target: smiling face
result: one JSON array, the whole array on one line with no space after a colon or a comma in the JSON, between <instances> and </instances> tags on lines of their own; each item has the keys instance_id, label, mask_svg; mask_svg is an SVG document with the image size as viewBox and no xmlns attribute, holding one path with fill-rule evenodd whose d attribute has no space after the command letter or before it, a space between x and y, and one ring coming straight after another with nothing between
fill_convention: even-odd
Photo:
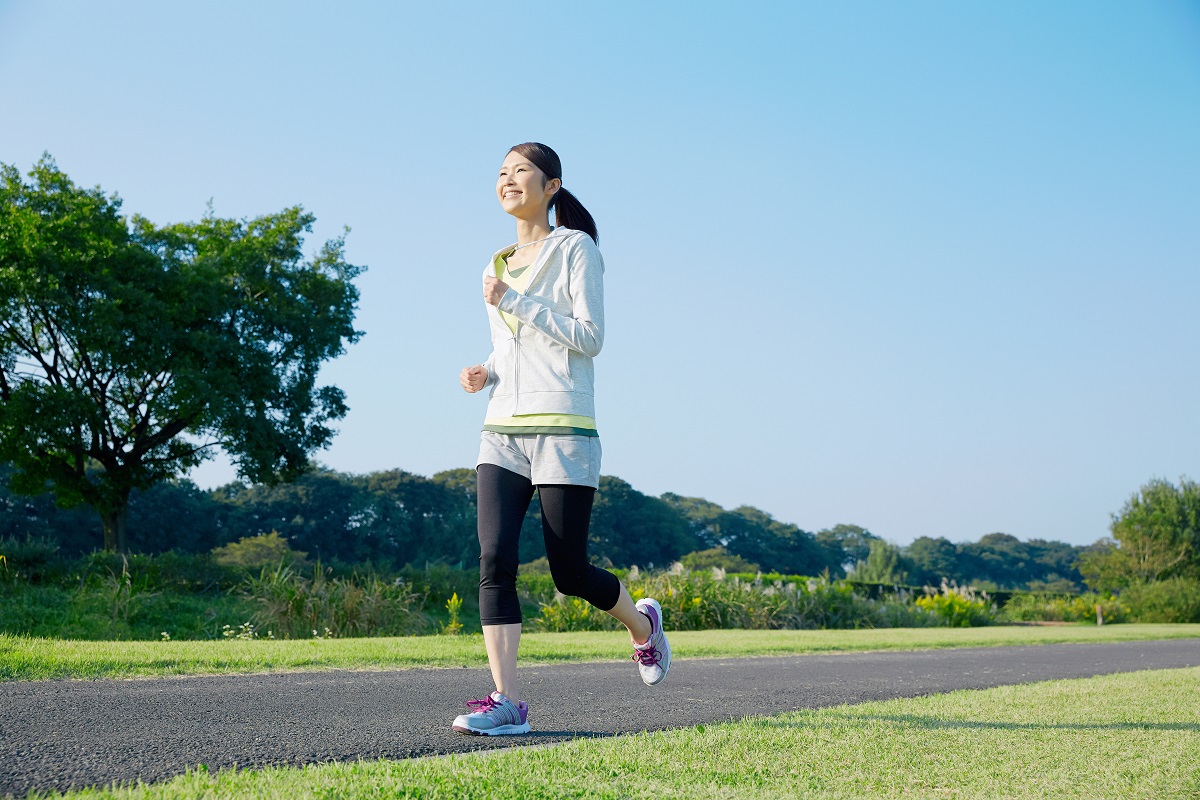
<instances>
[{"instance_id":1,"label":"smiling face","mask_svg":"<svg viewBox=\"0 0 1200 800\"><path fill-rule=\"evenodd\" d=\"M519 218L528 219L547 216L549 202L561 185L561 179L548 179L545 173L516 151L510 151L501 166L496 186L497 195L503 209L508 213Z\"/></svg>"}]
</instances>

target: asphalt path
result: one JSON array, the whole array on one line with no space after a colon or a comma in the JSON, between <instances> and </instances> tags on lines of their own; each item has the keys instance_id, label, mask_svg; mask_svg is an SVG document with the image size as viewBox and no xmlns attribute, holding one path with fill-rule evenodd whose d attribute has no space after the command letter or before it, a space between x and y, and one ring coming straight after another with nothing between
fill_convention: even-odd
<instances>
[{"instance_id":1,"label":"asphalt path","mask_svg":"<svg viewBox=\"0 0 1200 800\"><path fill-rule=\"evenodd\" d=\"M22 797L31 789L66 789L120 782L165 780L201 763L211 770L378 758L399 759L671 728L802 709L1064 678L1075 678L1138 670L1200 666L1200 639L1099 644L1073 644L807 656L676 660L662 686L644 687L632 661L521 668L522 696L530 703L533 732L528 736L480 737L453 733L449 725L467 698L484 696L491 688L488 670L475 668L265 674L121 680L0 682L0 794Z\"/></svg>"}]
</instances>

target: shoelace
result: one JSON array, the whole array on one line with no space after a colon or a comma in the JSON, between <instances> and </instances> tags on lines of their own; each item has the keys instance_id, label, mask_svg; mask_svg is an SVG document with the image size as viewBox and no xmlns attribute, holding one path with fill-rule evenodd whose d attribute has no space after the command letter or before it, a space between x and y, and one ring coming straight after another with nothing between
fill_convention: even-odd
<instances>
[{"instance_id":1,"label":"shoelace","mask_svg":"<svg viewBox=\"0 0 1200 800\"><path fill-rule=\"evenodd\" d=\"M649 647L644 649L636 649L631 659L644 666L661 666L662 655L656 647Z\"/></svg>"},{"instance_id":2,"label":"shoelace","mask_svg":"<svg viewBox=\"0 0 1200 800\"><path fill-rule=\"evenodd\" d=\"M473 712L487 713L495 709L500 707L501 704L497 702L489 696L482 699L473 699L466 701L466 705L473 710Z\"/></svg>"}]
</instances>

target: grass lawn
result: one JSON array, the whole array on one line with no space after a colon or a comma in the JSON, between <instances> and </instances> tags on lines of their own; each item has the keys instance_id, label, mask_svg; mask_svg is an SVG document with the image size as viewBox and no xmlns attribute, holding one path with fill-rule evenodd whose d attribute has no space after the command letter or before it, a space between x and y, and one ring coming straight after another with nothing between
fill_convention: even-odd
<instances>
[{"instance_id":1,"label":"grass lawn","mask_svg":"<svg viewBox=\"0 0 1200 800\"><path fill-rule=\"evenodd\" d=\"M487 664L481 635L292 640L138 641L104 642L23 637L0 634L0 680L130 677L301 670L482 666ZM964 628L786 631L717 630L670 633L673 654L679 658L724 657L1080 642L1095 642L1200 637L1200 624L1174 625L1042 626L1003 626ZM604 660L629 656L628 637L621 633L591 632L587 633L526 634L521 641L522 664Z\"/></svg>"},{"instance_id":2,"label":"grass lawn","mask_svg":"<svg viewBox=\"0 0 1200 800\"><path fill-rule=\"evenodd\" d=\"M606 739L581 740L556 746L404 761L366 761L253 771L195 771L160 785L66 794L72 798L361 798L713 798L953 798L957 800L1004 798L1200 798L1200 668L1132 673L872 703Z\"/></svg>"}]
</instances>

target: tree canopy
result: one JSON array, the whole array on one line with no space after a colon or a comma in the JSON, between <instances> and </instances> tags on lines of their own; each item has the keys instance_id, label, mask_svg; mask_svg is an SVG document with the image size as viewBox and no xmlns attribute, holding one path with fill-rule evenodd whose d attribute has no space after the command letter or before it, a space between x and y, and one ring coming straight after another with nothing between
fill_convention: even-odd
<instances>
[{"instance_id":1,"label":"tree canopy","mask_svg":"<svg viewBox=\"0 0 1200 800\"><path fill-rule=\"evenodd\" d=\"M974 542L955 543L925 536L900 549L859 526L843 524L812 534L748 506L730 510L708 500L668 493L659 497L643 494L618 477L602 476L591 527L590 554L594 560L619 566L664 567L679 559L692 568L722 567L731 570L840 575L841 565L863 563L855 578L936 585L944 578L991 588L1066 591L1080 588L1083 579L1071 564L1077 556L1096 548L989 534ZM129 510L129 543L135 550L205 552L242 539L277 531L293 549L308 553L310 559L419 565L437 561L471 568L478 562L474 469L452 469L427 478L397 469L358 475L316 466L292 482L269 485L238 481L204 492L186 480L170 480L131 494ZM0 463L0 537L30 535L53 538L66 553L89 552L98 532L98 521L54 507L48 495L21 497L5 491L6 468ZM545 556L537 493L524 520L519 554L523 564Z\"/></svg>"},{"instance_id":2,"label":"tree canopy","mask_svg":"<svg viewBox=\"0 0 1200 800\"><path fill-rule=\"evenodd\" d=\"M106 548L125 550L129 495L186 472L221 446L247 480L268 484L296 477L306 469L312 452L330 443L333 423L347 412L343 392L334 386L316 386L318 367L361 336L352 326L358 295L352 281L363 269L344 262L342 238L331 240L312 258L303 257L303 238L315 219L299 206L250 220L221 219L210 213L199 221L158 227L142 217L123 218L118 196L77 186L45 155L24 181L16 167L0 164L0 460L11 464L10 489L34 495L50 489L62 507L88 503L101 517Z\"/></svg>"},{"instance_id":3,"label":"tree canopy","mask_svg":"<svg viewBox=\"0 0 1200 800\"><path fill-rule=\"evenodd\" d=\"M1200 578L1200 485L1184 476L1178 486L1164 479L1153 479L1132 496L1112 519L1111 537L1081 558L1081 569L1089 585L1100 590L1121 589L1131 585L1173 578Z\"/></svg>"}]
</instances>

